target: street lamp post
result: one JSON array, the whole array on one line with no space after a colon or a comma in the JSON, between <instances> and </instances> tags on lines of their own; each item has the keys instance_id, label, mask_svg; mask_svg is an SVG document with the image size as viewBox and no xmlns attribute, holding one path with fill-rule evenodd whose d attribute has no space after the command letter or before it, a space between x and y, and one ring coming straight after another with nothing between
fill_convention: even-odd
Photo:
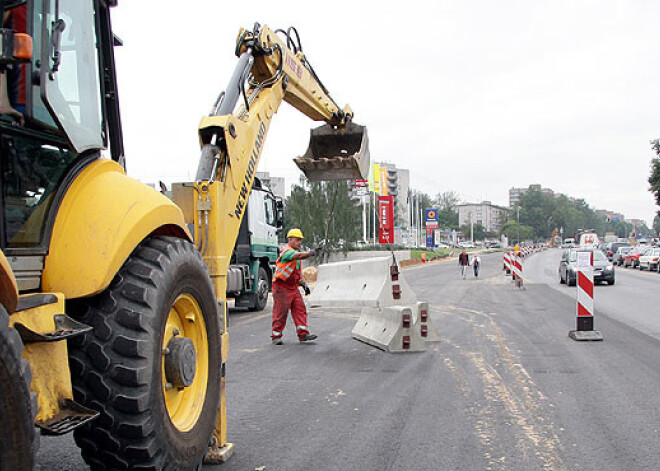
<instances>
[{"instance_id":1,"label":"street lamp post","mask_svg":"<svg viewBox=\"0 0 660 471\"><path fill-rule=\"evenodd\" d=\"M517 244L519 247L520 243L520 207L518 204L517 209Z\"/></svg>"}]
</instances>

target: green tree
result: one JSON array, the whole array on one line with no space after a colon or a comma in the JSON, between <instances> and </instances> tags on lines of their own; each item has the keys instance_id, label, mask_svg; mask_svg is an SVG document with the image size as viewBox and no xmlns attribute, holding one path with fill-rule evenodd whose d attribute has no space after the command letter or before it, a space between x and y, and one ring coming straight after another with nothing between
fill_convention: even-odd
<instances>
[{"instance_id":1,"label":"green tree","mask_svg":"<svg viewBox=\"0 0 660 471\"><path fill-rule=\"evenodd\" d=\"M305 236L305 245L310 246L320 246L325 254L338 249L347 250L360 239L362 230L361 213L358 201L350 199L348 186L345 181L318 182L311 182L301 176L300 184L293 186L291 194L285 201L285 232L294 227L299 227Z\"/></svg>"},{"instance_id":2,"label":"green tree","mask_svg":"<svg viewBox=\"0 0 660 471\"><path fill-rule=\"evenodd\" d=\"M660 206L660 139L655 139L650 142L652 148L656 155L651 162L651 173L648 179L650 186L650 190L654 195L656 202L656 204ZM660 211L658 211L659 216L660 215Z\"/></svg>"},{"instance_id":3,"label":"green tree","mask_svg":"<svg viewBox=\"0 0 660 471\"><path fill-rule=\"evenodd\" d=\"M475 241L482 240L486 237L486 233L485 228L481 223L475 223L473 226L474 233L472 239ZM471 226L469 223L460 227L460 229L463 233L465 238L469 238L471 231Z\"/></svg>"},{"instance_id":4,"label":"green tree","mask_svg":"<svg viewBox=\"0 0 660 471\"><path fill-rule=\"evenodd\" d=\"M656 236L659 235L660 235L660 214L654 217L653 224L653 230Z\"/></svg>"},{"instance_id":5,"label":"green tree","mask_svg":"<svg viewBox=\"0 0 660 471\"><path fill-rule=\"evenodd\" d=\"M509 240L509 244L514 243L518 241L518 233L520 236L520 241L528 240L532 239L533 235L533 229L531 226L523 225L522 224L518 227L517 221L512 219L503 224L500 230L500 235L505 235Z\"/></svg>"},{"instance_id":6,"label":"green tree","mask_svg":"<svg viewBox=\"0 0 660 471\"><path fill-rule=\"evenodd\" d=\"M456 208L461 199L456 192L451 190L436 194L435 204L438 210L438 223L441 228L449 228L458 229L459 216Z\"/></svg>"}]
</instances>

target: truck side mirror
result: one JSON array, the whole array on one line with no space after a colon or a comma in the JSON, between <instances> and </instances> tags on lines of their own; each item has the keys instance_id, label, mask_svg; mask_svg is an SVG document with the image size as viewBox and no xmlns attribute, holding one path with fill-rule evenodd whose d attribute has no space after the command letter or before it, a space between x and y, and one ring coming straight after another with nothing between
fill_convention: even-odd
<instances>
[{"instance_id":1,"label":"truck side mirror","mask_svg":"<svg viewBox=\"0 0 660 471\"><path fill-rule=\"evenodd\" d=\"M283 226L284 221L283 220L284 216L283 211L283 202L281 199L277 198L275 201L276 212L276 227L278 228L282 228Z\"/></svg>"}]
</instances>

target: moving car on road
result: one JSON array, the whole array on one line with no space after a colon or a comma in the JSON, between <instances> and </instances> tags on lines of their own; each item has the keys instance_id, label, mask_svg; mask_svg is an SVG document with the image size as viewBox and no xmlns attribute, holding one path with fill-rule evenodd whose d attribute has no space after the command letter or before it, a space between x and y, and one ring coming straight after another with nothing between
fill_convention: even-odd
<instances>
[{"instance_id":1,"label":"moving car on road","mask_svg":"<svg viewBox=\"0 0 660 471\"><path fill-rule=\"evenodd\" d=\"M605 256L601 251L594 248L579 248L566 250L562 255L558 270L560 283L575 287L577 279L577 266L578 252L589 252L593 254L594 285L600 282L606 282L610 285L614 285L615 281L615 270L613 264L607 260Z\"/></svg>"},{"instance_id":2,"label":"moving car on road","mask_svg":"<svg viewBox=\"0 0 660 471\"><path fill-rule=\"evenodd\" d=\"M604 251L609 261L614 261L613 259L614 255L620 247L628 247L629 245L628 243L624 242L610 242L605 245L605 247Z\"/></svg>"},{"instance_id":3,"label":"moving car on road","mask_svg":"<svg viewBox=\"0 0 660 471\"><path fill-rule=\"evenodd\" d=\"M639 264L639 258L646 253L649 248L647 247L642 247L638 246L633 248L630 252L627 253L624 258L624 267L638 268Z\"/></svg>"},{"instance_id":4,"label":"moving car on road","mask_svg":"<svg viewBox=\"0 0 660 471\"><path fill-rule=\"evenodd\" d=\"M660 248L649 248L645 254L639 257L639 269L642 270L647 269L650 271L658 271L659 262L660 258Z\"/></svg>"},{"instance_id":5,"label":"moving car on road","mask_svg":"<svg viewBox=\"0 0 660 471\"><path fill-rule=\"evenodd\" d=\"M624 259L626 254L630 252L633 248L632 246L622 246L624 247L619 247L614 254L611 261L612 261L614 265L618 265L620 266L624 264Z\"/></svg>"}]
</instances>

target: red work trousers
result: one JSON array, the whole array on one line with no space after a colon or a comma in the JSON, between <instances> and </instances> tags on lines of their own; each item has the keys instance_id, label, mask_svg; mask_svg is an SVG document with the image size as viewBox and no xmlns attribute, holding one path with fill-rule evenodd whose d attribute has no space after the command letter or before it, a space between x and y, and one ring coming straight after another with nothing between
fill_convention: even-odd
<instances>
[{"instance_id":1,"label":"red work trousers","mask_svg":"<svg viewBox=\"0 0 660 471\"><path fill-rule=\"evenodd\" d=\"M272 321L272 338L278 338L282 336L286 324L288 311L290 310L296 327L297 334L299 338L304 338L309 332L307 324L307 313L305 305L300 292L297 286L278 281L274 281L272 287L273 302Z\"/></svg>"}]
</instances>

